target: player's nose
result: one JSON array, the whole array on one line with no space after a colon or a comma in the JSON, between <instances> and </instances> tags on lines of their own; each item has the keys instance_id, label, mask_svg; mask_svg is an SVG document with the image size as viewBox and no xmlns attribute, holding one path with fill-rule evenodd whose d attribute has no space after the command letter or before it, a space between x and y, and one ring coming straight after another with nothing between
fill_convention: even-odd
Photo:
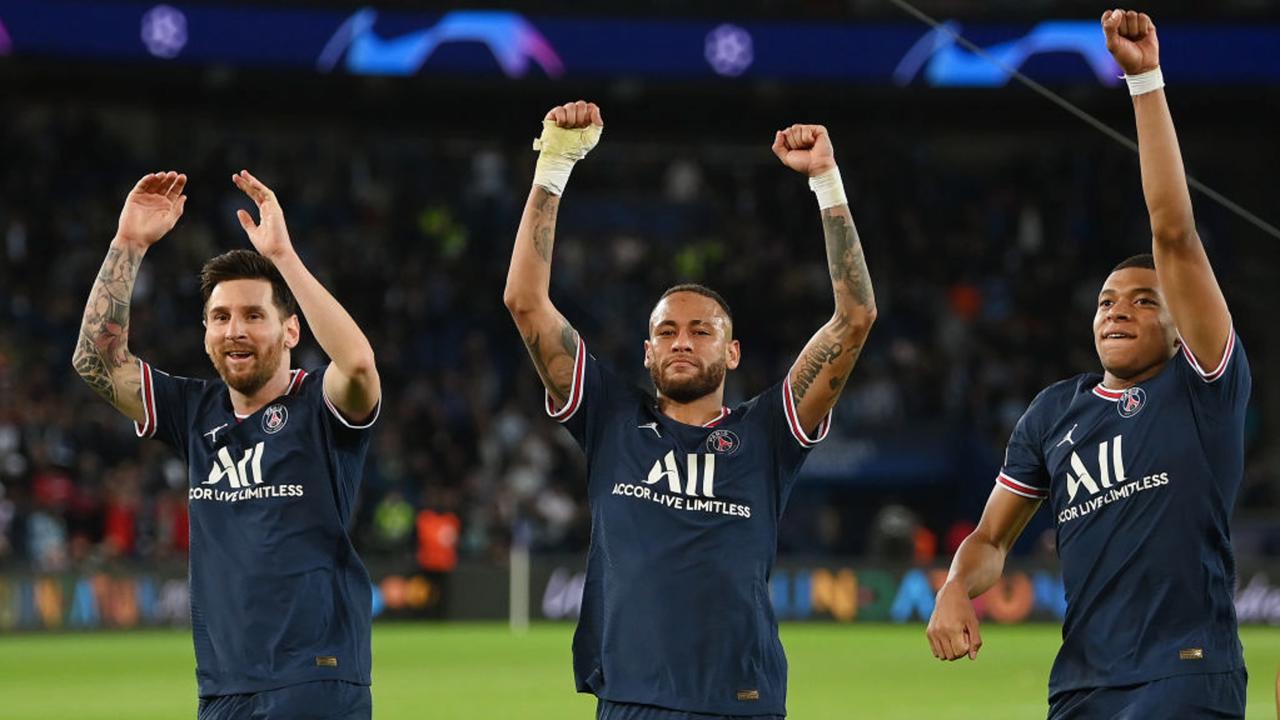
<instances>
[{"instance_id":1,"label":"player's nose","mask_svg":"<svg viewBox=\"0 0 1280 720\"><path fill-rule=\"evenodd\" d=\"M235 338L242 337L244 333L244 323L233 315L225 325L224 337L229 338Z\"/></svg>"}]
</instances>

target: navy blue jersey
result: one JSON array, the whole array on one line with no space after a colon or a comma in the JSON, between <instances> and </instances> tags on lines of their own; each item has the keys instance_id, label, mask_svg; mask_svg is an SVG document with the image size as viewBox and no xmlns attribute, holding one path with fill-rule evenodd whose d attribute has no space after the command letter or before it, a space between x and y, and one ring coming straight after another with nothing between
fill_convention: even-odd
<instances>
[{"instance_id":1,"label":"navy blue jersey","mask_svg":"<svg viewBox=\"0 0 1280 720\"><path fill-rule=\"evenodd\" d=\"M1181 674L1227 672L1244 666L1233 601L1236 574L1227 525L1243 475L1243 424L1252 381L1246 356L1233 331L1219 366L1208 372L1184 348L1155 376L1125 391L1108 391L1097 374L1087 374L1050 386L1035 399L1015 428L998 482L1001 488L1030 498L1047 499L1054 515L1067 602L1062 645L1050 677L1050 693L1081 688L1129 685Z\"/></svg>"},{"instance_id":2,"label":"navy blue jersey","mask_svg":"<svg viewBox=\"0 0 1280 720\"><path fill-rule=\"evenodd\" d=\"M370 685L371 583L348 534L374 419L358 428L343 418L323 394L323 370L311 373L294 369L288 391L248 417L236 418L224 382L174 377L142 364L145 422L136 426L139 436L158 437L186 459L189 481L190 550L189 565L191 619L201 697L251 693L317 680L335 680Z\"/></svg>"},{"instance_id":3,"label":"navy blue jersey","mask_svg":"<svg viewBox=\"0 0 1280 720\"><path fill-rule=\"evenodd\" d=\"M587 454L592 532L581 615L573 644L576 687L606 700L718 715L780 715L785 713L786 664L769 593L779 519L804 458L829 429L829 415L811 437L798 424L786 381L702 426L685 425L658 412L653 398L601 366L579 341L570 398L559 410L547 398L547 412L566 426Z\"/></svg>"}]
</instances>

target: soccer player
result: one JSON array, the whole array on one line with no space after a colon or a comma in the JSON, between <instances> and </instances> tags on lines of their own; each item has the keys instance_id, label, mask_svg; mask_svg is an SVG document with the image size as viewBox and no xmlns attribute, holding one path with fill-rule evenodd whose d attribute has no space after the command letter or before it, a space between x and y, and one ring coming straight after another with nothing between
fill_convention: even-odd
<instances>
[{"instance_id":1,"label":"soccer player","mask_svg":"<svg viewBox=\"0 0 1280 720\"><path fill-rule=\"evenodd\" d=\"M977 529L960 546L926 632L934 655L941 659L975 658L983 643L971 601L999 579L1008 550L1046 498L1054 515L1067 602L1062 644L1049 680L1049 718L1239 718L1244 716L1246 677L1233 602L1235 570L1227 523L1242 479L1244 416L1251 389L1250 367L1195 226L1188 188L1159 66L1156 28L1147 14L1112 9L1101 16L1107 46L1126 74L1135 110L1143 188L1150 217L1153 253L1127 259L1115 267L1100 289L1092 330L1103 373L1088 373L1051 385L1035 398L1012 432L1004 464Z\"/></svg>"},{"instance_id":2,"label":"soccer player","mask_svg":"<svg viewBox=\"0 0 1280 720\"><path fill-rule=\"evenodd\" d=\"M767 586L775 556L777 525L806 454L827 435L831 411L851 371L876 314L871 283L825 127L796 124L776 134L772 149L785 165L808 176L819 201L834 296L834 315L809 341L785 379L734 409L723 406L725 375L739 364L741 355L729 306L716 292L700 285L679 284L664 292L651 312L642 357L657 394L630 385L590 354L584 341L549 299L550 264L557 210L572 167L597 143L604 125L598 107L581 101L552 109L544 119L534 182L515 241L504 298L545 386L547 413L565 425L587 454L592 535L581 615L573 643L576 689L598 696L597 718L608 720L665 720L731 717L781 718L785 713L786 665Z\"/></svg>"},{"instance_id":3,"label":"soccer player","mask_svg":"<svg viewBox=\"0 0 1280 720\"><path fill-rule=\"evenodd\" d=\"M219 376L218 381L171 377L134 356L127 345L131 295L143 254L173 228L184 209L186 176L173 172L145 175L129 193L105 261L91 291L74 357L74 369L98 394L135 422L138 436L162 439L186 460L189 478L191 619L196 657L200 719L325 717L355 720L371 718L370 667L371 582L347 534L380 401L380 386L372 349L356 323L303 265L293 247L275 194L245 170L232 181L256 203L261 220L240 209L238 217L256 252L237 249L210 259L202 269L204 348ZM300 338L299 306L331 363L316 370L291 369L290 354Z\"/></svg>"}]
</instances>

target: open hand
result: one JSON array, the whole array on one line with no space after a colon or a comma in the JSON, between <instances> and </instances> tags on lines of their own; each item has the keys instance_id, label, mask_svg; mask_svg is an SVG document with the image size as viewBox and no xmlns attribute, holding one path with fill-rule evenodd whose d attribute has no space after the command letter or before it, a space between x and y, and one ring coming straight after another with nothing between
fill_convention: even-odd
<instances>
[{"instance_id":1,"label":"open hand","mask_svg":"<svg viewBox=\"0 0 1280 720\"><path fill-rule=\"evenodd\" d=\"M173 228L183 212L187 198L183 193L187 179L184 173L170 172L148 174L139 180L127 197L118 222L117 237L124 241L146 248L158 241Z\"/></svg>"},{"instance_id":2,"label":"open hand","mask_svg":"<svg viewBox=\"0 0 1280 720\"><path fill-rule=\"evenodd\" d=\"M237 209L237 216L250 241L260 254L272 260L285 256L293 251L285 222L283 212L273 191L246 170L232 176L233 183L257 204L260 220L256 224L249 212Z\"/></svg>"}]
</instances>

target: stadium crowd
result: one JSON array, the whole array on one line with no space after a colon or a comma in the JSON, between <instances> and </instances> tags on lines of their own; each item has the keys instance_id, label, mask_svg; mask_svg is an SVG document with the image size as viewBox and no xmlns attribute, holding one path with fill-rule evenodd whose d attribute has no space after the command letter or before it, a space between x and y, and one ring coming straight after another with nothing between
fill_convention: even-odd
<instances>
[{"instance_id":1,"label":"stadium crowd","mask_svg":"<svg viewBox=\"0 0 1280 720\"><path fill-rule=\"evenodd\" d=\"M48 571L118 560L181 560L186 550L186 470L160 443L135 440L132 427L73 377L70 362L84 303L128 189L145 171L179 169L191 177L186 215L144 261L132 307L130 348L175 375L212 376L202 351L197 271L206 257L247 243L233 213L242 201L228 175L244 166L275 187L303 258L358 320L377 351L385 398L355 530L365 557L414 558L424 511L456 518L458 556L502 558L515 533L542 551L579 551L588 542L581 456L566 433L542 416L541 387L501 300L508 255L535 159L526 145L458 135L443 141L340 122L296 124L257 120L233 126L193 116L43 103L17 109L0 130L0 440L0 566ZM814 493L797 492L781 541L781 552L876 553L902 524L938 538L936 552L945 553L981 507L1009 431L1035 392L1051 381L1097 367L1088 330L1098 285L1114 262L1150 247L1134 161L1100 141L1022 144L1005 139L985 153L966 152L974 138L859 138L831 129L876 288L881 316L837 411L831 439L956 437L973 438L979 460L946 482L912 483L910 493L893 493L891 482L851 471ZM767 144L630 141L619 132L578 168L560 215L551 292L598 356L647 384L640 362L648 310L663 288L680 281L701 281L721 291L733 308L745 362L730 378L728 397L734 403L775 382L832 308L816 206L805 183L775 164ZM1256 400L1242 505L1274 509L1278 459L1255 449L1267 416ZM1225 288L1246 271L1240 258L1216 245L1211 223L1204 233ZM312 368L326 361L304 340L294 364ZM1261 317L1238 321L1246 343ZM919 438L914 451L927 455L936 447ZM1250 346L1255 373L1267 361Z\"/></svg>"}]
</instances>

